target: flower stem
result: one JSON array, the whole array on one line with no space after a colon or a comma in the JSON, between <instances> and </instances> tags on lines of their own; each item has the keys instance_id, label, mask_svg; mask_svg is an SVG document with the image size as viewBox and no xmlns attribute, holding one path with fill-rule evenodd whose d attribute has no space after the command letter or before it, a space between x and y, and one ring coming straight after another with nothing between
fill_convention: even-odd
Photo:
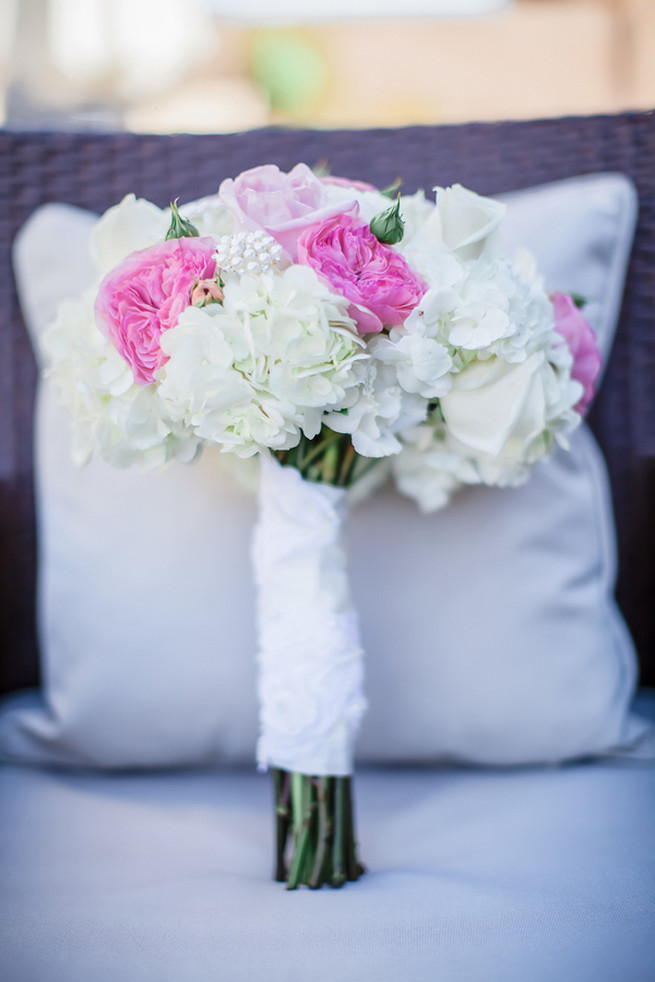
<instances>
[{"instance_id":1,"label":"flower stem","mask_svg":"<svg viewBox=\"0 0 655 982\"><path fill-rule=\"evenodd\" d=\"M318 817L318 841L314 864L308 883L311 889L319 889L324 880L324 871L328 849L329 822L328 817L328 786L329 778L322 777L317 779Z\"/></svg>"},{"instance_id":2,"label":"flower stem","mask_svg":"<svg viewBox=\"0 0 655 982\"><path fill-rule=\"evenodd\" d=\"M335 827L333 845L332 868L331 885L336 888L342 887L346 881L344 854L344 819L343 778L335 778L334 817Z\"/></svg>"},{"instance_id":3,"label":"flower stem","mask_svg":"<svg viewBox=\"0 0 655 982\"><path fill-rule=\"evenodd\" d=\"M339 450L338 441L331 441L326 448L322 458L321 474L323 483L332 484L337 484L337 473L339 462Z\"/></svg>"},{"instance_id":4,"label":"flower stem","mask_svg":"<svg viewBox=\"0 0 655 982\"><path fill-rule=\"evenodd\" d=\"M328 447L344 439L342 434L333 433L331 436L321 436L317 442L309 441L303 438L298 446L298 454L295 464L303 477L305 476L308 468L315 460L325 453Z\"/></svg>"},{"instance_id":5,"label":"flower stem","mask_svg":"<svg viewBox=\"0 0 655 982\"><path fill-rule=\"evenodd\" d=\"M309 847L312 822L312 788L311 781L304 775L297 773L291 773L291 795L294 845L294 849L289 874L287 889L291 890L296 889L300 882L304 882L303 874L306 861L306 854Z\"/></svg>"},{"instance_id":6,"label":"flower stem","mask_svg":"<svg viewBox=\"0 0 655 982\"><path fill-rule=\"evenodd\" d=\"M354 813L354 808L351 777L348 777L344 779L344 792L346 819L345 824L347 838L346 851L346 863L348 879L355 880L365 872L365 868L359 861L357 857L356 844L354 833L355 828Z\"/></svg>"},{"instance_id":7,"label":"flower stem","mask_svg":"<svg viewBox=\"0 0 655 982\"><path fill-rule=\"evenodd\" d=\"M334 887L341 887L349 880L356 880L365 870L356 857L351 777L311 776L275 768L273 772L276 815L276 854L275 879L280 882L287 880L287 890L293 890L304 884L316 890L326 883ZM288 871L285 856L290 840L291 855Z\"/></svg>"},{"instance_id":8,"label":"flower stem","mask_svg":"<svg viewBox=\"0 0 655 982\"><path fill-rule=\"evenodd\" d=\"M345 448L342 458L337 483L340 487L347 487L350 482L351 472L357 455L352 443L348 442Z\"/></svg>"},{"instance_id":9,"label":"flower stem","mask_svg":"<svg viewBox=\"0 0 655 982\"><path fill-rule=\"evenodd\" d=\"M273 775L275 795L276 829L276 861L274 878L278 882L286 882L287 874L285 862L285 853L290 823L289 799L290 791L290 778L287 772L281 769L273 769Z\"/></svg>"}]
</instances>

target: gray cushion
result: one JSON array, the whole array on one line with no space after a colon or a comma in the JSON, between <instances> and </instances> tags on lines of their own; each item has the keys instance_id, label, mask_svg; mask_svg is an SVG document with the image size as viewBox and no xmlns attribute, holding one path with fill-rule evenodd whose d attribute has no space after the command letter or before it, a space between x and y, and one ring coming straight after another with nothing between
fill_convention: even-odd
<instances>
[{"instance_id":1,"label":"gray cushion","mask_svg":"<svg viewBox=\"0 0 655 982\"><path fill-rule=\"evenodd\" d=\"M289 892L269 879L272 853L271 795L268 778L250 772L194 771L119 775L7 767L0 768L0 865L3 871L0 919L0 976L10 982L279 982L419 982L436 979L493 982L650 982L655 976L655 824L655 768L635 763L597 763L545 769L469 770L365 770L356 777L361 852L369 868L365 877L341 891ZM640 707L655 718L655 697Z\"/></svg>"}]
</instances>

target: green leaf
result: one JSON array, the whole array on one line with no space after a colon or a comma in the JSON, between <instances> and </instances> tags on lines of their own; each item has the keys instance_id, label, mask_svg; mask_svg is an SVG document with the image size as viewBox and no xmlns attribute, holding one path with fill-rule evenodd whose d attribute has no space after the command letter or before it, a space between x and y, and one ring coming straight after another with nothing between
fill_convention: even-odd
<instances>
[{"instance_id":1,"label":"green leaf","mask_svg":"<svg viewBox=\"0 0 655 982\"><path fill-rule=\"evenodd\" d=\"M391 199L395 198L399 190L403 183L401 178L397 177L392 184L381 190L380 193L386 197Z\"/></svg>"},{"instance_id":2,"label":"green leaf","mask_svg":"<svg viewBox=\"0 0 655 982\"><path fill-rule=\"evenodd\" d=\"M313 174L318 178L329 176L331 175L331 171L328 160L327 158L321 158L312 168Z\"/></svg>"},{"instance_id":3,"label":"green leaf","mask_svg":"<svg viewBox=\"0 0 655 982\"><path fill-rule=\"evenodd\" d=\"M189 221L180 216L177 206L178 198L170 203L171 213L171 224L166 235L166 240L185 237L199 237L199 233L196 227Z\"/></svg>"},{"instance_id":4,"label":"green leaf","mask_svg":"<svg viewBox=\"0 0 655 982\"><path fill-rule=\"evenodd\" d=\"M576 293L571 293L570 296L572 301L577 308L580 309L584 308L589 301L588 298Z\"/></svg>"}]
</instances>

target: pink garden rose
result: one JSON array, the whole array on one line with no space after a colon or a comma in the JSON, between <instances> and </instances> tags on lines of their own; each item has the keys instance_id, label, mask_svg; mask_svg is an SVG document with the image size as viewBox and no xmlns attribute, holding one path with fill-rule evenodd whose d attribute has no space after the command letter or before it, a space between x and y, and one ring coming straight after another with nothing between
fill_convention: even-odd
<instances>
[{"instance_id":1,"label":"pink garden rose","mask_svg":"<svg viewBox=\"0 0 655 982\"><path fill-rule=\"evenodd\" d=\"M555 292L551 297L554 309L555 321L555 329L565 340L573 356L572 378L580 382L584 389L583 395L574 408L580 415L585 415L594 395L594 383L599 374L602 364L594 333L586 320L569 295Z\"/></svg>"},{"instance_id":2,"label":"pink garden rose","mask_svg":"<svg viewBox=\"0 0 655 982\"><path fill-rule=\"evenodd\" d=\"M336 291L351 301L350 314L356 322L360 334L380 332L384 326L394 326L404 322L428 288L421 278L411 270L402 255L391 246L380 243L367 224L360 219L349 215L341 215L329 219L303 233L298 242L298 261L311 267Z\"/></svg>"},{"instance_id":3,"label":"pink garden rose","mask_svg":"<svg viewBox=\"0 0 655 982\"><path fill-rule=\"evenodd\" d=\"M263 165L241 173L236 179L225 179L219 187L219 197L234 214L242 225L253 231L263 229L280 243L292 261L296 261L298 236L308 227L342 212L356 212L358 208L356 200L338 203L331 202L323 184L305 164L299 163L288 174L283 172L275 165Z\"/></svg>"},{"instance_id":4,"label":"pink garden rose","mask_svg":"<svg viewBox=\"0 0 655 982\"><path fill-rule=\"evenodd\" d=\"M163 243L134 253L107 275L101 284L95 305L96 324L130 365L137 385L146 385L153 382L157 370L167 360L160 347L161 334L175 325L182 311L191 304L191 293L199 282L214 278L216 265L212 257L215 246L210 238L173 238Z\"/></svg>"}]
</instances>

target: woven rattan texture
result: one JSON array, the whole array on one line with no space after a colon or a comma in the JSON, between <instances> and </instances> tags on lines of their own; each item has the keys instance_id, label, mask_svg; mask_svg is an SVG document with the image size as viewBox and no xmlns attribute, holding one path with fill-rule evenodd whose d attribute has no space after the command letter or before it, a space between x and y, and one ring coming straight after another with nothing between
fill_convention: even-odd
<instances>
[{"instance_id":1,"label":"woven rattan texture","mask_svg":"<svg viewBox=\"0 0 655 982\"><path fill-rule=\"evenodd\" d=\"M311 165L325 160L333 173L352 176L383 186L401 175L406 191L459 181L483 193L499 192L586 173L617 170L632 177L640 195L640 220L617 341L592 421L609 463L617 515L620 571L618 598L639 648L643 679L654 685L655 614L655 567L651 556L655 545L655 253L655 114L629 114L620 116L366 131L299 131L267 130L227 136L159 136L0 133L0 416L0 461L2 544L0 559L0 690L14 689L35 682L38 670L34 617L36 546L31 448L35 367L21 320L10 270L10 246L17 229L37 206L48 201L64 201L101 212L131 190L164 206L175 195L185 200L213 192L221 179L260 163L273 162L286 169L301 159Z\"/></svg>"}]
</instances>

